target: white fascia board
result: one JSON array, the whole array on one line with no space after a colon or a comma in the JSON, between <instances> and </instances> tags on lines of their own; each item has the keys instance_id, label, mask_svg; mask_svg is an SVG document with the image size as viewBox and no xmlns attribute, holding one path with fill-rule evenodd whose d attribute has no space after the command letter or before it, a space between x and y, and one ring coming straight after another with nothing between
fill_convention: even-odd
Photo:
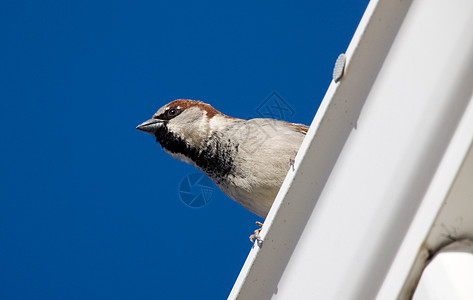
<instances>
[{"instance_id":1,"label":"white fascia board","mask_svg":"<svg viewBox=\"0 0 473 300\"><path fill-rule=\"evenodd\" d=\"M417 211L408 231L377 297L378 300L391 299L408 299L412 295L425 266L439 249L457 239L473 239L473 97L466 109L444 156Z\"/></svg>"},{"instance_id":2,"label":"white fascia board","mask_svg":"<svg viewBox=\"0 0 473 300\"><path fill-rule=\"evenodd\" d=\"M277 292L277 284L317 201L317 195L320 195L329 175L348 136L354 127L361 108L375 79L405 13L409 6L409 2L391 3L371 0L357 29L346 53L347 59L344 76L338 84L332 82L311 125L306 137L295 159L294 171L290 170L265 221L261 235L264 240L263 248L253 247L230 294L229 299L266 299ZM379 42L382 47L373 47L377 52L367 51Z\"/></svg>"},{"instance_id":3,"label":"white fascia board","mask_svg":"<svg viewBox=\"0 0 473 300\"><path fill-rule=\"evenodd\" d=\"M469 0L444 1L440 0L422 0L402 1L381 0L371 1L347 51L347 63L344 75L340 82L331 84L297 156L294 171L290 171L265 222L261 234L263 241L262 247L253 247L228 299L294 299L295 295L300 299L371 299L375 298L430 184L469 101L472 93L473 51L473 2Z\"/></svg>"}]
</instances>

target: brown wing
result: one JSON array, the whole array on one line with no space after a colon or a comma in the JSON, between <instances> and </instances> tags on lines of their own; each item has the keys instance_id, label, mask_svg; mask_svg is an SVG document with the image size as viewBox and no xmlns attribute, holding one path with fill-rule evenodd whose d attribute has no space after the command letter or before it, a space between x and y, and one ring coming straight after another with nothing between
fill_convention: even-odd
<instances>
[{"instance_id":1,"label":"brown wing","mask_svg":"<svg viewBox=\"0 0 473 300\"><path fill-rule=\"evenodd\" d=\"M293 123L287 123L287 125L293 128L297 131L302 132L300 133L306 134L309 128L310 127L303 124Z\"/></svg>"}]
</instances>

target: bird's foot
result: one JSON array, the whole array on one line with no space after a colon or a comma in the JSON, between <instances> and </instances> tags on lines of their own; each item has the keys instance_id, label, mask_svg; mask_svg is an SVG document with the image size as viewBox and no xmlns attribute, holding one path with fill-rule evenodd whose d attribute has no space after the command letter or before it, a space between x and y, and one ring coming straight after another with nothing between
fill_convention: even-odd
<instances>
[{"instance_id":1,"label":"bird's foot","mask_svg":"<svg viewBox=\"0 0 473 300\"><path fill-rule=\"evenodd\" d=\"M292 170L295 171L295 166L294 168L295 162L295 158L297 154L297 151L294 151L293 155L289 158L288 164L291 168L292 166Z\"/></svg>"},{"instance_id":2,"label":"bird's foot","mask_svg":"<svg viewBox=\"0 0 473 300\"><path fill-rule=\"evenodd\" d=\"M251 234L249 238L251 242L252 243L255 245L258 244L259 246L262 242L262 240L259 234L260 233L262 229L263 223L256 221L256 225L260 226L260 228L256 229L252 235Z\"/></svg>"}]
</instances>

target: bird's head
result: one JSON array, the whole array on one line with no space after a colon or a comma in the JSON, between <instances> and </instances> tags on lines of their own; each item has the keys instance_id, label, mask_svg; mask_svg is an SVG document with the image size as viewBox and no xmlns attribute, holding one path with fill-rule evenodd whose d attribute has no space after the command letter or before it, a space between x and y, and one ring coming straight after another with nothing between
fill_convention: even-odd
<instances>
[{"instance_id":1,"label":"bird's head","mask_svg":"<svg viewBox=\"0 0 473 300\"><path fill-rule=\"evenodd\" d=\"M138 129L151 134L155 136L158 142L168 151L175 152L172 145L178 143L197 149L201 147L203 142L212 134L212 123L220 123L228 117L218 111L208 104L199 101L183 99L179 99L173 101L162 107L154 114L152 118L135 127Z\"/></svg>"}]
</instances>

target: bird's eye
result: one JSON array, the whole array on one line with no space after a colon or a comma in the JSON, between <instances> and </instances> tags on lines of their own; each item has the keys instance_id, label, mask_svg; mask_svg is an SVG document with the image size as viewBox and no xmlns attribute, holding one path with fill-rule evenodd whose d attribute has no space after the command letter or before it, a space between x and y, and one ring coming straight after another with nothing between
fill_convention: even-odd
<instances>
[{"instance_id":1,"label":"bird's eye","mask_svg":"<svg viewBox=\"0 0 473 300\"><path fill-rule=\"evenodd\" d=\"M180 111L176 108L169 108L171 109L167 110L166 115L167 113L167 116L171 118L177 116L179 112Z\"/></svg>"}]
</instances>

